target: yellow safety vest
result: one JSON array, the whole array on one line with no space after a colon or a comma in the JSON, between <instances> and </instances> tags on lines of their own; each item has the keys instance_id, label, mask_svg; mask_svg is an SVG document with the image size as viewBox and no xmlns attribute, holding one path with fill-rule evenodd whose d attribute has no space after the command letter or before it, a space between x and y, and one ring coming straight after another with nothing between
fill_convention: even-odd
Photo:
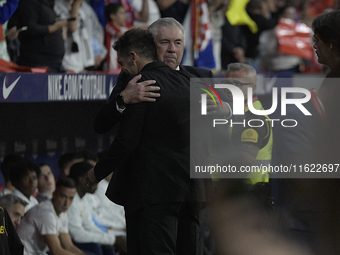
<instances>
[{"instance_id":1,"label":"yellow safety vest","mask_svg":"<svg viewBox=\"0 0 340 255\"><path fill-rule=\"evenodd\" d=\"M272 127L270 122L266 122L265 124L268 125L269 134L269 138L267 143L264 147L260 149L257 155L255 163L252 165L256 166L255 165L259 167L258 169L260 170L265 169L267 170L271 162L272 153L273 137ZM249 173L247 177L247 183L251 184L255 184L259 182L269 182L269 173L267 172L263 173L259 172L252 172L254 173ZM264 110L260 101L256 100L253 104L254 108L257 110ZM229 135L231 140L232 128L233 127L230 127L230 131ZM245 108L245 112L249 111L249 107L247 105ZM269 117L265 115L264 117L268 119L269 119Z\"/></svg>"}]
</instances>

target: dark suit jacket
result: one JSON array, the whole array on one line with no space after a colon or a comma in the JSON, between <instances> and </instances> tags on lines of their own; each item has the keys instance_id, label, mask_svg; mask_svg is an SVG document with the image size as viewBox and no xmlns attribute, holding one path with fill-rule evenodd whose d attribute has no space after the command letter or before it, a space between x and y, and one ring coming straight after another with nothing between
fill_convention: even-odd
<instances>
[{"instance_id":1,"label":"dark suit jacket","mask_svg":"<svg viewBox=\"0 0 340 255\"><path fill-rule=\"evenodd\" d=\"M180 66L180 70L187 72L190 77L192 78L196 77L197 78L213 78L213 73L208 69L195 67L189 66Z\"/></svg>"},{"instance_id":2,"label":"dark suit jacket","mask_svg":"<svg viewBox=\"0 0 340 255\"><path fill-rule=\"evenodd\" d=\"M116 85L110 95L108 100L99 112L96 117L94 121L94 128L96 132L101 134L110 131L115 124L119 122L122 116L116 109L116 97L124 88L124 82L120 75L118 77ZM208 69L194 67L188 66L180 66L180 70L181 70L185 73L192 78L213 78L212 72Z\"/></svg>"},{"instance_id":3,"label":"dark suit jacket","mask_svg":"<svg viewBox=\"0 0 340 255\"><path fill-rule=\"evenodd\" d=\"M165 64L161 62L154 62L146 65L141 72L143 80L153 79L157 81L156 85L161 87L162 96L153 103L142 103L129 105L124 112L118 135L113 142L109 151L109 156L101 159L95 167L95 175L99 181L113 171L113 176L106 194L113 202L124 205L127 213L146 205L173 202L206 202L205 182L199 179L191 179L189 170L190 158L190 78L186 72L172 70Z\"/></svg>"}]
</instances>

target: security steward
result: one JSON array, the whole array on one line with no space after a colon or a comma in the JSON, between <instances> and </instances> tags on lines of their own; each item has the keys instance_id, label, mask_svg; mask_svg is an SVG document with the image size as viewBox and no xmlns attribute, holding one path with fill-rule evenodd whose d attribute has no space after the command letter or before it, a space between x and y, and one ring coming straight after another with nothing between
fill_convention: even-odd
<instances>
[{"instance_id":1,"label":"security steward","mask_svg":"<svg viewBox=\"0 0 340 255\"><path fill-rule=\"evenodd\" d=\"M246 179L247 187L263 201L266 205L270 205L273 203L271 193L271 186L269 183L269 173L261 170L265 170L270 164L271 160L273 139L272 126L268 116L264 115L256 115L250 111L248 103L252 103L253 108L257 110L264 110L261 103L255 93L256 87L256 70L250 65L239 63L233 63L228 65L228 67L225 78L227 83L238 87L243 93L245 100L245 115L237 115L233 117L233 124L229 129L229 137L233 147L237 151L235 161L238 166L255 166L260 171L248 173ZM247 91L250 86L253 93L252 102L248 102L247 97ZM227 89L225 89L225 93L233 100L233 94Z\"/></svg>"}]
</instances>

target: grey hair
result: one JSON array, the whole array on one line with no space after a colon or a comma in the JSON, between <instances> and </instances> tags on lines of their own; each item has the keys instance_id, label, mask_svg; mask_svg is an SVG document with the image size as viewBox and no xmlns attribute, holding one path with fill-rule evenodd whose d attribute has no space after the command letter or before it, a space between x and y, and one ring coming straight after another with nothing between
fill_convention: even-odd
<instances>
[{"instance_id":1,"label":"grey hair","mask_svg":"<svg viewBox=\"0 0 340 255\"><path fill-rule=\"evenodd\" d=\"M183 32L183 36L185 39L185 30L182 24L180 23L175 19L170 17L165 17L167 18L160 18L154 22L148 27L148 31L150 31L155 39L157 37L158 29L158 28L163 27L177 27Z\"/></svg>"},{"instance_id":2,"label":"grey hair","mask_svg":"<svg viewBox=\"0 0 340 255\"><path fill-rule=\"evenodd\" d=\"M227 66L227 72L230 71L235 71L246 70L248 76L255 76L256 78L257 73L255 69L255 68L250 65L241 63L232 63Z\"/></svg>"},{"instance_id":3,"label":"grey hair","mask_svg":"<svg viewBox=\"0 0 340 255\"><path fill-rule=\"evenodd\" d=\"M8 194L1 197L0 198L0 206L4 207L5 208L9 208L14 205L20 203L18 204L22 204L25 208L28 203L23 200L17 196L12 194Z\"/></svg>"}]
</instances>

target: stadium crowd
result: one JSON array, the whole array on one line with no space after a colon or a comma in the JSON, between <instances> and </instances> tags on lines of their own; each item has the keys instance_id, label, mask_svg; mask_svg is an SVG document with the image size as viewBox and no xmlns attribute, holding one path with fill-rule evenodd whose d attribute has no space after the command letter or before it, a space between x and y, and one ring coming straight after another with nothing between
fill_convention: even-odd
<instances>
[{"instance_id":1,"label":"stadium crowd","mask_svg":"<svg viewBox=\"0 0 340 255\"><path fill-rule=\"evenodd\" d=\"M0 59L13 62L19 65L31 67L49 67L44 71L55 72L69 72L73 73L97 71L119 74L120 69L112 45L124 32L133 27L140 27L145 28L160 17L173 17L185 26L187 33L185 45L187 54L182 60L183 64L196 66L211 69L216 73L224 73L229 63L238 62L251 64L259 73L288 71L303 73L315 73L322 72L323 68L317 62L314 54L305 54L295 45L297 41L311 42L302 50L310 52L312 45L310 25L313 18L322 12L337 9L339 4L337 0L322 1L280 0L255 0L249 1L219 0L195 1L183 0L179 1L125 0L120 1L112 0L99 1L85 0L72 1L60 0L52 2L31 0L27 1L8 0L3 1L0 40ZM293 36L286 38L282 37L281 29L289 29ZM199 17L194 13L192 7L199 2L198 8L202 10ZM210 46L201 46L195 38L202 38ZM306 35L298 32L302 30L297 27L301 24L306 26ZM195 34L190 31L195 25L201 34ZM5 72L8 67L8 63L4 62L0 64ZM196 48L205 53L197 57ZM294 21L289 23L287 19ZM296 50L288 50L292 47Z\"/></svg>"},{"instance_id":2,"label":"stadium crowd","mask_svg":"<svg viewBox=\"0 0 340 255\"><path fill-rule=\"evenodd\" d=\"M137 27L149 31L155 42L154 59L145 64L144 55L138 52L134 55L138 71L129 73L135 75L145 66L157 60L163 62L159 68L178 70L186 78L223 76L240 89L244 86L253 87L253 106L263 110L256 94L256 75L262 73L321 73L330 78L338 78L339 44L333 37L340 35L338 28L340 24L340 1L334 0L202 0L198 1L192 0L72 0L0 0L0 72L15 70L20 66L31 72L38 67L47 72L72 73L106 73L120 75L123 81L126 64L123 57L124 47L121 41L133 44L132 40L126 40L134 33L143 33ZM114 141L108 152L97 154L91 151L67 152L59 157L58 168L15 154L9 154L2 158L0 169L5 181L0 194L0 205L3 220L0 230L0 254L53 254L85 254L114 255L135 254L127 242L127 208L114 203L105 194L110 188L109 183L116 183L112 173L105 177L100 170L112 165L106 160L113 158L112 151L126 140ZM333 242L339 233L336 228L338 221L332 211L339 212L336 195L338 184L335 179L330 184L321 180L296 182L282 181L285 190L274 198L273 181L267 176L247 176L248 181L241 179L214 180L214 201L199 202L199 221L203 226L196 254L337 254L340 246ZM294 143L301 138L302 150L313 147L328 148L321 151L310 151L314 158L331 162L337 156L336 149L338 117L327 119L333 126L319 127L309 119L304 129L293 139L296 134L277 129L277 134L270 127L258 129L230 129L229 140L234 146L229 160L236 165L240 163L251 165L270 161L299 164L307 159L297 151L286 157L290 151L300 147ZM122 85L119 79L108 101L96 117L94 128L98 134L106 132L119 120L124 128L123 114L131 115L131 105L146 102L153 104L163 93L151 79L138 82L141 77L136 77ZM336 115L334 97L338 89L325 80L320 93L316 93L314 105L322 119L327 111L327 117ZM232 109L228 103L217 109L209 98L207 110L228 119L233 118ZM334 139L328 140L324 136L313 138L320 130L324 133L330 133ZM256 132L256 143L249 145L251 131ZM231 102L233 94L226 89L226 97L222 101ZM311 191L314 184L324 188L317 194ZM329 194L328 203L334 202L334 206L329 205L322 199ZM283 29L293 35L286 39ZM288 110L288 115L303 119ZM187 254L179 249L176 254ZM180 40L171 40L179 34ZM207 44L198 43L198 37ZM128 162L130 167L134 167L134 162ZM246 103L245 113L250 112ZM142 220L133 219L141 225ZM265 123L268 116L262 116ZM201 208L205 202L209 205ZM299 156L296 162L292 159Z\"/></svg>"}]
</instances>

